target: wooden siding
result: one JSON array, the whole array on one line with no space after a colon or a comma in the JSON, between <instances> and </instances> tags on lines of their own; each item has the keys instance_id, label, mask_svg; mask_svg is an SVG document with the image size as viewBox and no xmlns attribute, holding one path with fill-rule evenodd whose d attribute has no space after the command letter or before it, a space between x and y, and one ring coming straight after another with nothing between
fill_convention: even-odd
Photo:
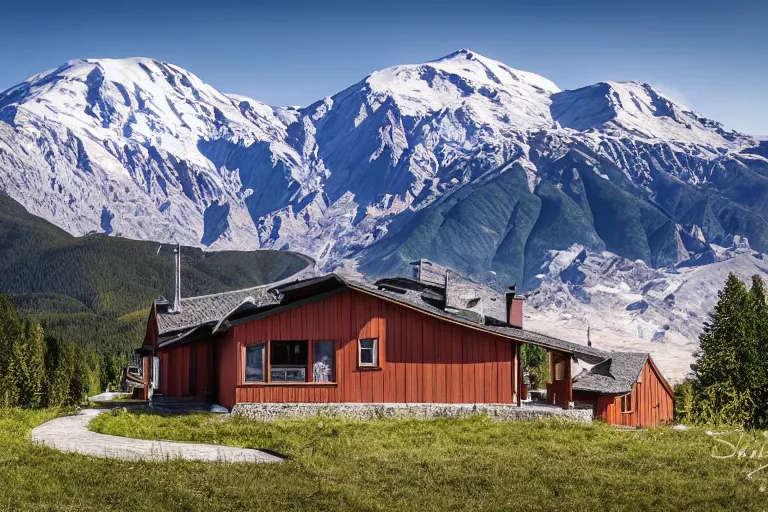
<instances>
[{"instance_id":1,"label":"wooden siding","mask_svg":"<svg viewBox=\"0 0 768 512\"><path fill-rule=\"evenodd\" d=\"M238 381L238 377L239 371L236 366L238 358L237 355L237 348L233 340L233 331L228 331L225 336L214 340L216 358L215 362L216 384L216 402L230 410L235 404L235 388Z\"/></svg>"},{"instance_id":2,"label":"wooden siding","mask_svg":"<svg viewBox=\"0 0 768 512\"><path fill-rule=\"evenodd\" d=\"M146 346L151 346L153 350L157 350L158 338L158 331L156 313L156 306L157 305L153 304L150 311L147 323L143 345Z\"/></svg>"},{"instance_id":3,"label":"wooden siding","mask_svg":"<svg viewBox=\"0 0 768 512\"><path fill-rule=\"evenodd\" d=\"M209 339L191 345L191 358L190 362L192 369L190 376L190 393L199 399L205 401L213 401L216 386L215 379L215 340Z\"/></svg>"},{"instance_id":4,"label":"wooden siding","mask_svg":"<svg viewBox=\"0 0 768 512\"><path fill-rule=\"evenodd\" d=\"M226 338L217 340L218 402L227 407L244 402L385 402L408 403L513 403L517 399L516 384L517 344L510 340L440 320L399 305L354 291L346 291L327 298L233 327ZM335 383L244 383L243 360L245 346L269 340L334 340L335 356L334 365ZM379 338L379 369L357 368L357 340L361 338Z\"/></svg>"},{"instance_id":5,"label":"wooden siding","mask_svg":"<svg viewBox=\"0 0 768 512\"><path fill-rule=\"evenodd\" d=\"M600 419L610 424L634 427L657 427L663 422L671 422L674 418L674 398L669 386L660 374L650 358L641 372L641 382L634 384L631 394L632 406L632 412L621 413L621 396L599 395L580 393L576 397L578 401L595 404L595 418ZM584 395L593 395L590 398Z\"/></svg>"},{"instance_id":6,"label":"wooden siding","mask_svg":"<svg viewBox=\"0 0 768 512\"><path fill-rule=\"evenodd\" d=\"M555 352L550 352L549 361L550 378L551 382L547 383L546 387L547 391L547 403L557 405L568 409L570 401L573 401L572 378L572 357L569 355L565 355ZM564 378L559 380L555 380L556 373L555 366L559 363L563 363L565 372Z\"/></svg>"}]
</instances>

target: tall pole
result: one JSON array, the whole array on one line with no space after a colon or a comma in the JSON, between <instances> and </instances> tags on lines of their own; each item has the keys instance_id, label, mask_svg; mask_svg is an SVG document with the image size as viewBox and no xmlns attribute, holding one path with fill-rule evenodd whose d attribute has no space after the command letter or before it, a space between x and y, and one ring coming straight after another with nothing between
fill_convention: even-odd
<instances>
[{"instance_id":1,"label":"tall pole","mask_svg":"<svg viewBox=\"0 0 768 512\"><path fill-rule=\"evenodd\" d=\"M177 244L174 250L175 262L175 278L174 299L174 303L173 308L176 313L181 311L181 265L181 261L180 244Z\"/></svg>"}]
</instances>

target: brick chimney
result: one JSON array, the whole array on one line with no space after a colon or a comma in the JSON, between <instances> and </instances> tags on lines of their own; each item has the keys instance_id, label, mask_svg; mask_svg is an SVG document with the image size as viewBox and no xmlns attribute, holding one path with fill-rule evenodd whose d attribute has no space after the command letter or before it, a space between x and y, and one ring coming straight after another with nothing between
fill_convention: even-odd
<instances>
[{"instance_id":1,"label":"brick chimney","mask_svg":"<svg viewBox=\"0 0 768 512\"><path fill-rule=\"evenodd\" d=\"M523 308L525 297L521 295L516 295L516 285L511 285L506 295L506 302L507 322L512 327L523 329Z\"/></svg>"}]
</instances>

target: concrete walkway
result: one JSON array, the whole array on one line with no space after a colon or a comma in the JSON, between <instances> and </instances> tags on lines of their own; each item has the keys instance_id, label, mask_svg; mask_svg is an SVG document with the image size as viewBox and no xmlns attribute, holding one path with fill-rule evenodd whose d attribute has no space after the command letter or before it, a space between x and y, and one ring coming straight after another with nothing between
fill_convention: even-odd
<instances>
[{"instance_id":1,"label":"concrete walkway","mask_svg":"<svg viewBox=\"0 0 768 512\"><path fill-rule=\"evenodd\" d=\"M101 434L88 430L88 423L105 410L85 409L76 415L57 418L34 428L31 435L33 443L50 447L65 452L73 452L97 457L130 460L163 461L178 459L213 462L260 462L281 462L281 458L259 450L214 445L164 441L144 440Z\"/></svg>"}]
</instances>

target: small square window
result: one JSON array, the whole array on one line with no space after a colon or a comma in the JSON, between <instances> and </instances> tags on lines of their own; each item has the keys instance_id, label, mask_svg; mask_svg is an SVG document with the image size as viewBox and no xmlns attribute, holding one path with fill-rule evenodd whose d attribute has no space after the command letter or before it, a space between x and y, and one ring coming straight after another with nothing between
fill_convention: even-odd
<instances>
[{"instance_id":1,"label":"small square window","mask_svg":"<svg viewBox=\"0 0 768 512\"><path fill-rule=\"evenodd\" d=\"M378 339L376 338L359 339L359 347L358 362L360 367L374 367L378 366L379 359L378 356Z\"/></svg>"}]
</instances>

